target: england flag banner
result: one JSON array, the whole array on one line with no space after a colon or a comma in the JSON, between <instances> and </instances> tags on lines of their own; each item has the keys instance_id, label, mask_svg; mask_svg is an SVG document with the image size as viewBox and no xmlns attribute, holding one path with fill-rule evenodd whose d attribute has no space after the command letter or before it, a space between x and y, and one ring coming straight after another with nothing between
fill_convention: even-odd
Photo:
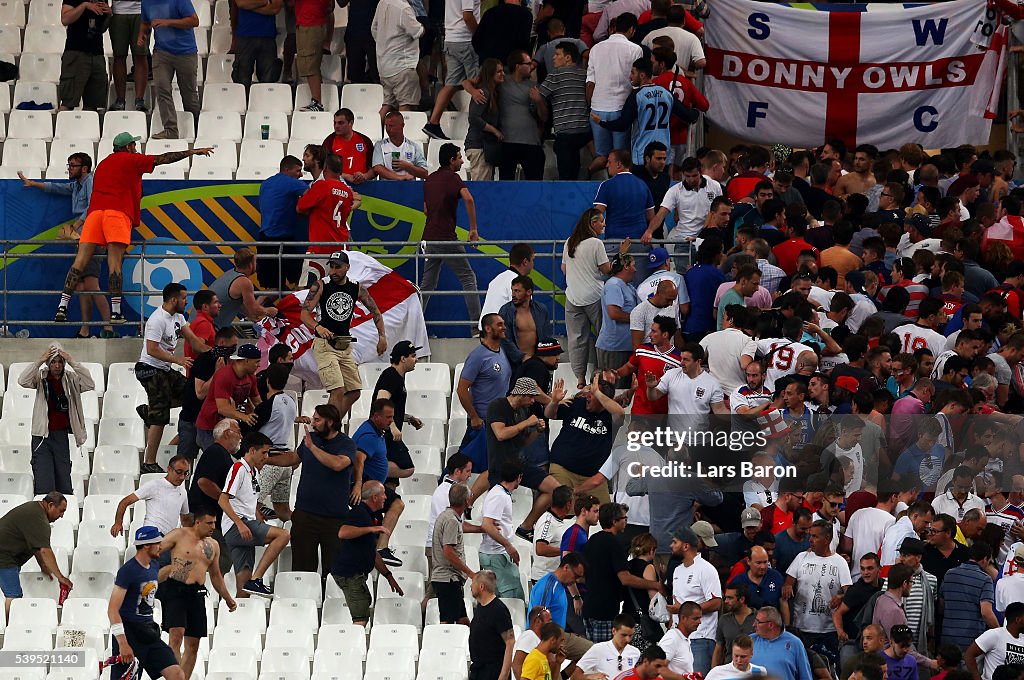
<instances>
[{"instance_id":1,"label":"england flag banner","mask_svg":"<svg viewBox=\"0 0 1024 680\"><path fill-rule=\"evenodd\" d=\"M988 143L1003 69L1004 40L979 41L975 32L993 28L986 20L986 3L978 0L959 0L907 7L899 4L827 5L837 11L805 9L748 0L716 0L706 23L706 89L713 108L707 115L723 130L742 139L764 143L781 143L800 148L816 147L828 139L841 139L849 146L866 143L892 149L914 141L929 149Z\"/></svg>"},{"instance_id":2,"label":"england flag banner","mask_svg":"<svg viewBox=\"0 0 1024 680\"><path fill-rule=\"evenodd\" d=\"M356 305L350 331L356 342L352 345L354 358L357 364L388 362L390 350L399 340L409 340L420 349L416 354L421 358L429 356L430 351L424 317L417 289L408 281L369 255L356 251L348 251L350 261L349 278L362 284L376 303L383 317L389 347L383 355L377 355L375 349L378 335L370 313L361 302ZM277 317L266 317L258 323L261 333L258 345L263 354L261 369L266 367L268 349L277 343L284 343L291 348L294 362L292 375L306 382L306 389L319 389L321 385L317 365L312 353L313 335L301 319L301 306L308 294L308 289L302 289L284 297L275 304L280 313ZM373 385L364 385L364 389L371 389Z\"/></svg>"}]
</instances>

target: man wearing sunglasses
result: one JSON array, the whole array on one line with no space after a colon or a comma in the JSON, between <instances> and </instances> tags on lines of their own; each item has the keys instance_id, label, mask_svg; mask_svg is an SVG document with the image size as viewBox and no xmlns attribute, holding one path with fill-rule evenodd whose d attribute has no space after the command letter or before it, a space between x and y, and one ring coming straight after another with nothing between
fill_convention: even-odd
<instances>
[{"instance_id":1,"label":"man wearing sunglasses","mask_svg":"<svg viewBox=\"0 0 1024 680\"><path fill-rule=\"evenodd\" d=\"M838 514L845 509L845 495L843 489L836 487L830 487L825 490L819 510L812 515L812 521L822 520L831 524L832 530L832 537L829 550L833 553L837 552L843 527Z\"/></svg>"},{"instance_id":2,"label":"man wearing sunglasses","mask_svg":"<svg viewBox=\"0 0 1024 680\"><path fill-rule=\"evenodd\" d=\"M141 485L137 491L122 498L118 504L110 531L111 535L115 537L122 532L124 515L127 508L141 500L146 501L144 526L156 526L165 536L179 526L189 526L193 523L189 511L187 488L184 484L191 472L191 464L184 455L176 455L168 463L167 472L164 477L148 481ZM160 566L168 565L170 557L168 552L161 556Z\"/></svg>"}]
</instances>

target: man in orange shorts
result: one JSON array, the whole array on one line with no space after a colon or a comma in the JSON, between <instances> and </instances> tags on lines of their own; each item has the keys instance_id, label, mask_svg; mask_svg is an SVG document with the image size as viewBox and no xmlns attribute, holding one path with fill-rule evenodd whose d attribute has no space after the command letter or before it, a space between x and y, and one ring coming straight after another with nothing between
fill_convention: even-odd
<instances>
[{"instance_id":1,"label":"man in orange shorts","mask_svg":"<svg viewBox=\"0 0 1024 680\"><path fill-rule=\"evenodd\" d=\"M142 175L153 171L155 166L176 162L195 155L210 156L213 148L197 148L190 150L164 153L158 156L138 154L136 143L141 139L123 131L114 138L112 154L99 163L94 173L93 190L86 218L82 229L79 248L74 262L67 275L60 301L54 319L55 323L68 321L67 307L84 269L98 247L106 246L111 298L111 323L124 323L124 317L121 310L122 294L122 265L124 254L131 240L131 230L140 223L140 204L142 192Z\"/></svg>"}]
</instances>

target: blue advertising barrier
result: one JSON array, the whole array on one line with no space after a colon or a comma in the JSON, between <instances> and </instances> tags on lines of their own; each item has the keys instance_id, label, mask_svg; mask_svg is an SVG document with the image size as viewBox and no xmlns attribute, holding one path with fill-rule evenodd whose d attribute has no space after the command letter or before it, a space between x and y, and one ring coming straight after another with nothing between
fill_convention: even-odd
<instances>
[{"instance_id":1,"label":"blue advertising barrier","mask_svg":"<svg viewBox=\"0 0 1024 680\"><path fill-rule=\"evenodd\" d=\"M191 293L210 283L230 266L231 246L182 246L189 241L253 241L260 227L259 182L200 182L149 180L144 183L141 224L133 235L135 246L145 240L146 266L142 267L138 258L126 261L124 269L125 312L130 322L151 313L160 302L158 294L142 298L140 290L158 291L170 281L181 281ZM32 240L32 244L7 247L1 264L4 290L4 320L42 321L51 318L57 296L18 292L60 289L75 252L70 242L55 240L61 226L71 219L69 198L26 188L17 180L0 181L0 239L7 241ZM481 289L507 266L507 246L488 245L487 240L565 240L582 211L591 206L598 182L475 182L467 184L475 199L481 240L472 251L492 256L470 259ZM417 284L417 267L411 258L416 247L400 243L421 241L425 221L422 182L371 182L357 187L364 200L351 219L351 240L376 244L364 250ZM431 334L443 337L467 337L468 328L445 325L443 321L468 319L462 296L445 296L427 308ZM559 304L543 292L565 287L559 260L541 255L534 275L539 300L550 306ZM67 328L33 326L32 335L71 335L78 327L69 323ZM444 267L438 290L462 290L453 274ZM468 219L461 203L458 216L459 239L468 238ZM209 257L194 259L164 259L161 254L202 254ZM106 287L106 266L102 267L101 287ZM77 304L71 306L72 321L78 318ZM8 328L13 332L21 328L15 323ZM559 309L554 318L565 318ZM28 253L45 257L24 257Z\"/></svg>"}]
</instances>

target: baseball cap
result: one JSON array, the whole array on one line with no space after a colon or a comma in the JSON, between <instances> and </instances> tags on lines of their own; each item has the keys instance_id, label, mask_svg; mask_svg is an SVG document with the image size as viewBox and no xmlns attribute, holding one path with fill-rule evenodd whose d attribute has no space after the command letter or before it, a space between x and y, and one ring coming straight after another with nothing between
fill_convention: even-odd
<instances>
[{"instance_id":1,"label":"baseball cap","mask_svg":"<svg viewBox=\"0 0 1024 680\"><path fill-rule=\"evenodd\" d=\"M151 526L141 526L135 533L134 545L141 546L153 544L158 544L163 540L163 535L157 527Z\"/></svg>"},{"instance_id":2,"label":"baseball cap","mask_svg":"<svg viewBox=\"0 0 1024 680\"><path fill-rule=\"evenodd\" d=\"M669 258L669 254L666 248L656 247L649 252L648 259L650 268L654 269L663 265Z\"/></svg>"},{"instance_id":3,"label":"baseball cap","mask_svg":"<svg viewBox=\"0 0 1024 680\"><path fill-rule=\"evenodd\" d=\"M856 292L865 293L865 279L864 274L860 271L850 271L845 276L845 280L853 286Z\"/></svg>"},{"instance_id":4,"label":"baseball cap","mask_svg":"<svg viewBox=\"0 0 1024 680\"><path fill-rule=\"evenodd\" d=\"M552 338L546 338L538 342L534 354L536 356L558 356L562 354L563 350L559 342Z\"/></svg>"},{"instance_id":5,"label":"baseball cap","mask_svg":"<svg viewBox=\"0 0 1024 680\"><path fill-rule=\"evenodd\" d=\"M860 389L860 384L858 380L851 376L841 376L836 379L835 384L836 387L844 389L852 393L857 393Z\"/></svg>"},{"instance_id":6,"label":"baseball cap","mask_svg":"<svg viewBox=\"0 0 1024 680\"><path fill-rule=\"evenodd\" d=\"M1015 549L1014 558L1015 561L1020 561L1024 562L1024 544L1021 544Z\"/></svg>"},{"instance_id":7,"label":"baseball cap","mask_svg":"<svg viewBox=\"0 0 1024 680\"><path fill-rule=\"evenodd\" d=\"M755 508L750 507L742 511L740 519L742 528L747 528L760 527L762 523L762 519L759 511Z\"/></svg>"},{"instance_id":8,"label":"baseball cap","mask_svg":"<svg viewBox=\"0 0 1024 680\"><path fill-rule=\"evenodd\" d=\"M350 263L348 254L343 251L338 251L333 253L332 253L328 259L328 266L335 264L339 265L344 264L348 264Z\"/></svg>"},{"instance_id":9,"label":"baseball cap","mask_svg":"<svg viewBox=\"0 0 1024 680\"><path fill-rule=\"evenodd\" d=\"M929 237L931 236L933 229L930 218L926 215L916 214L910 219L910 225L924 236Z\"/></svg>"},{"instance_id":10,"label":"baseball cap","mask_svg":"<svg viewBox=\"0 0 1024 680\"><path fill-rule=\"evenodd\" d=\"M900 554L915 555L923 555L925 547L925 542L916 538L909 537L904 539L900 545L899 550Z\"/></svg>"},{"instance_id":11,"label":"baseball cap","mask_svg":"<svg viewBox=\"0 0 1024 680\"><path fill-rule=\"evenodd\" d=\"M696 548L698 544L698 535L690 528L681 528L674 532L673 537L683 543L688 544Z\"/></svg>"},{"instance_id":12,"label":"baseball cap","mask_svg":"<svg viewBox=\"0 0 1024 680\"><path fill-rule=\"evenodd\" d=\"M711 524L706 521L701 520L694 523L691 527L691 531L701 539L707 547L717 547L718 545L714 535L714 530Z\"/></svg>"},{"instance_id":13,"label":"baseball cap","mask_svg":"<svg viewBox=\"0 0 1024 680\"><path fill-rule=\"evenodd\" d=\"M257 346L253 344L242 344L236 348L235 352L229 358L233 360L242 360L261 359L262 357L261 353Z\"/></svg>"},{"instance_id":14,"label":"baseball cap","mask_svg":"<svg viewBox=\"0 0 1024 680\"><path fill-rule=\"evenodd\" d=\"M391 349L391 362L395 363L402 358L415 354L422 347L414 346L412 342L408 340L401 340Z\"/></svg>"},{"instance_id":15,"label":"baseball cap","mask_svg":"<svg viewBox=\"0 0 1024 680\"><path fill-rule=\"evenodd\" d=\"M121 132L114 137L112 145L115 148L125 147L134 142L140 141L142 137L134 136L128 132Z\"/></svg>"}]
</instances>

